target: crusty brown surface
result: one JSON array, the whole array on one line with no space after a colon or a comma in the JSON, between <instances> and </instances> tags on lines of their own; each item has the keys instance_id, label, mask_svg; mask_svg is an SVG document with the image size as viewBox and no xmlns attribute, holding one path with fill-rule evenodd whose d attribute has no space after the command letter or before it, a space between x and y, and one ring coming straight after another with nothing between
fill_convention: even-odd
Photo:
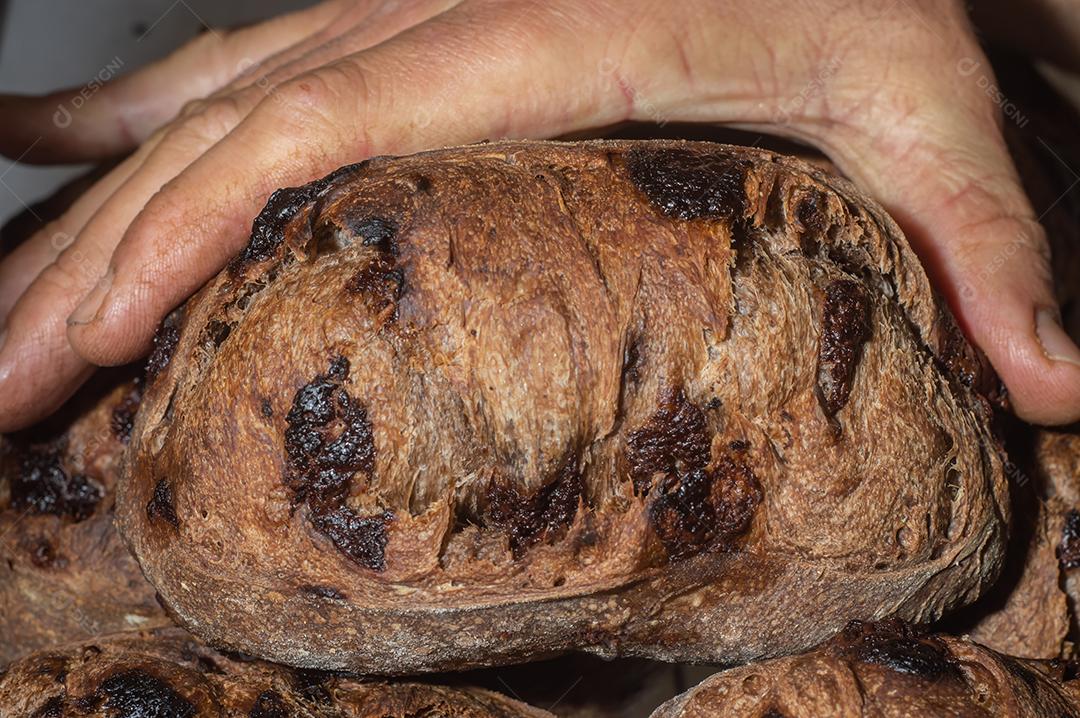
<instances>
[{"instance_id":1,"label":"crusty brown surface","mask_svg":"<svg viewBox=\"0 0 1080 718\"><path fill-rule=\"evenodd\" d=\"M1014 496L1014 521L1003 578L989 590L984 598L954 619L950 619L950 631L966 633L974 640L998 652L1020 657L1046 659L1075 657L1074 644L1078 641L1077 608L1080 597L1080 435L1075 428L1039 429L1028 427L1009 438L1018 455L1030 455L1023 463L1010 465Z\"/></svg>"},{"instance_id":2,"label":"crusty brown surface","mask_svg":"<svg viewBox=\"0 0 1080 718\"><path fill-rule=\"evenodd\" d=\"M1050 495L1049 504L1054 519L1052 536L1059 569L1057 581L1066 594L1070 611L1071 632L1070 636L1074 642L1080 641L1080 627L1077 620L1080 615L1080 428L1074 427L1070 429L1043 430L1038 433L1036 445L1038 469Z\"/></svg>"},{"instance_id":3,"label":"crusty brown surface","mask_svg":"<svg viewBox=\"0 0 1080 718\"><path fill-rule=\"evenodd\" d=\"M0 439L0 666L22 654L49 645L115 631L159 625L168 622L150 587L113 526L113 504L120 459L129 434L140 394L131 370L101 373L44 425Z\"/></svg>"},{"instance_id":4,"label":"crusty brown surface","mask_svg":"<svg viewBox=\"0 0 1080 718\"><path fill-rule=\"evenodd\" d=\"M131 477L119 495L120 528L171 612L191 630L216 644L300 666L394 674L520 661L573 649L681 660L738 662L805 649L840 629L849 618L927 620L974 598L999 569L1007 507L1005 483L985 404L968 386L982 386L978 365L891 219L847 183L800 162L753 149L698 142L492 143L362 163L309 186L277 193L256 222L249 247L187 305L183 319L164 331L129 454Z\"/></svg>"},{"instance_id":5,"label":"crusty brown surface","mask_svg":"<svg viewBox=\"0 0 1080 718\"><path fill-rule=\"evenodd\" d=\"M1071 626L1070 612L1065 592L1060 585L1062 576L1057 555L1064 517L1059 502L1053 501L1048 505L1040 502L1032 526L1009 554L1011 563L1007 570L1007 577L989 593L999 593L996 602L985 607L985 611L968 631L969 638L999 652L1016 657L1036 659L1052 659L1062 657ZM1017 575L1011 577L1008 570L1014 567Z\"/></svg>"},{"instance_id":6,"label":"crusty brown surface","mask_svg":"<svg viewBox=\"0 0 1080 718\"><path fill-rule=\"evenodd\" d=\"M719 673L657 709L651 718L795 718L947 716L954 718L1042 718L1080 716L1080 690L1075 681L1062 681L1059 667L1007 657L969 641L945 635L924 635L900 623L862 624L855 622L834 638L811 652L746 666Z\"/></svg>"},{"instance_id":7,"label":"crusty brown surface","mask_svg":"<svg viewBox=\"0 0 1080 718\"><path fill-rule=\"evenodd\" d=\"M58 718L65 715L92 718L498 718L552 718L551 714L490 691L465 687L454 688L418 683L367 682L316 672L298 672L269 663L216 653L178 628L141 632L128 632L39 651L11 665L0 677L0 715L4 718Z\"/></svg>"}]
</instances>

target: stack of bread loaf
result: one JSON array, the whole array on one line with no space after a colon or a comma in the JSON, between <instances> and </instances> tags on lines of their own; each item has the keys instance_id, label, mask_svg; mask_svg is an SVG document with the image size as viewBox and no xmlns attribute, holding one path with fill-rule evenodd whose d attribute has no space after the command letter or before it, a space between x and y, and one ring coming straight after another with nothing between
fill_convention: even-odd
<instances>
[{"instance_id":1,"label":"stack of bread loaf","mask_svg":"<svg viewBox=\"0 0 1080 718\"><path fill-rule=\"evenodd\" d=\"M101 374L46 425L2 439L0 465L0 716L56 717L522 716L631 714L609 686L670 680L659 662L715 666L678 674L653 716L1080 716L1080 683L1071 679L1075 600L1080 597L1080 434L1041 431L1004 422L1006 398L992 371L967 342L894 221L843 178L800 160L746 147L666 140L490 143L363 162L270 198L239 257L164 322L145 368ZM576 652L616 659L613 672L592 660L570 702L566 684L537 669L528 704L489 690L516 693L497 668ZM620 661L634 666L635 681L619 680Z\"/></svg>"}]
</instances>

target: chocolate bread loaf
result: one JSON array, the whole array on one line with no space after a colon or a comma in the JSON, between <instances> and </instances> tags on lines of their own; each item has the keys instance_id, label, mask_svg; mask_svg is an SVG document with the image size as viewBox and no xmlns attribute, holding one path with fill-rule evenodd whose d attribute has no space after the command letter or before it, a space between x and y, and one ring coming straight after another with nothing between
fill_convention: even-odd
<instances>
[{"instance_id":1,"label":"chocolate bread loaf","mask_svg":"<svg viewBox=\"0 0 1080 718\"><path fill-rule=\"evenodd\" d=\"M553 718L550 714L490 691L414 683L365 682L318 672L299 672L265 662L220 654L201 644L178 628L145 632L129 632L40 651L13 664L0 677L0 715L41 718L76 716L88 718L302 718Z\"/></svg>"},{"instance_id":2,"label":"chocolate bread loaf","mask_svg":"<svg viewBox=\"0 0 1080 718\"><path fill-rule=\"evenodd\" d=\"M1076 680L1063 680L1061 664L1030 662L1002 655L969 641L945 635L926 635L901 623L865 624L854 622L836 637L810 653L753 664L716 674L653 712L653 718L817 718L850 717L897 718L913 716L949 716L953 718L1036 718L1080 716L1080 686Z\"/></svg>"},{"instance_id":3,"label":"chocolate bread loaf","mask_svg":"<svg viewBox=\"0 0 1080 718\"><path fill-rule=\"evenodd\" d=\"M48 645L133 628L151 627L168 622L150 587L113 526L114 495L122 453L129 436L141 390L132 370L101 372L55 415L38 427L9 436L0 436L0 666L20 655Z\"/></svg>"},{"instance_id":4,"label":"chocolate bread loaf","mask_svg":"<svg viewBox=\"0 0 1080 718\"><path fill-rule=\"evenodd\" d=\"M304 187L278 191L255 221L249 246L160 334L119 500L119 525L148 577L178 621L213 644L302 667L396 674L516 662L569 650L693 661L739 662L808 649L854 618L929 620L976 597L999 570L1008 507L1002 464L989 424L983 365L965 341L893 221L847 182L795 160L756 150L710 143L661 142L492 143L363 162Z\"/></svg>"}]
</instances>

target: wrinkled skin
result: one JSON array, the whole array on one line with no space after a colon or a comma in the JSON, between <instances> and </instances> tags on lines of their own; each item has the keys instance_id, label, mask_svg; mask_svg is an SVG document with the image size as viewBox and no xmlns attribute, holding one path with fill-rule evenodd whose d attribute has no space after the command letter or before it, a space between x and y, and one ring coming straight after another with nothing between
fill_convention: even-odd
<instances>
[{"instance_id":1,"label":"wrinkled skin","mask_svg":"<svg viewBox=\"0 0 1080 718\"><path fill-rule=\"evenodd\" d=\"M50 119L77 91L37 99L9 97L0 101L0 145L8 156L23 156L32 161L84 160L133 151L131 156L95 185L57 222L43 228L0 266L0 313L7 331L0 353L0 431L23 426L54 409L88 375L88 365L123 363L147 352L153 329L167 313L207 280L242 246L246 227L271 190L297 185L364 157L500 137L549 137L630 120L726 123L803 140L819 148L897 217L969 336L984 350L1007 385L1016 411L1033 422L1064 423L1080 418L1080 351L1056 323L1057 309L1049 281L1045 234L1020 186L1001 137L994 79L959 0L767 2L748 0L733 3L628 1L420 0L400 4L365 0L333 0L234 34L209 33L170 58L105 88L62 129ZM1045 23L1034 43L1021 32L1013 40L1053 52L1076 23ZM1002 15L1030 12L1030 3L997 4L979 16L1010 34ZM1075 14L1075 2L1046 2L1051 17Z\"/></svg>"}]
</instances>

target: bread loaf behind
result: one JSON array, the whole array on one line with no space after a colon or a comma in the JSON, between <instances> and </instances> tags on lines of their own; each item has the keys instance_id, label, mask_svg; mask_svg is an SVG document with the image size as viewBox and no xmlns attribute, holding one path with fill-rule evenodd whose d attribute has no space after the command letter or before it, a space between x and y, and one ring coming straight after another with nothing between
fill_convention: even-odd
<instances>
[{"instance_id":1,"label":"bread loaf behind","mask_svg":"<svg viewBox=\"0 0 1080 718\"><path fill-rule=\"evenodd\" d=\"M100 372L55 415L35 428L0 438L0 666L21 655L50 645L127 629L148 628L169 623L151 588L113 526L114 497L122 453L130 434L141 391L134 369L125 369Z\"/></svg>"}]
</instances>

